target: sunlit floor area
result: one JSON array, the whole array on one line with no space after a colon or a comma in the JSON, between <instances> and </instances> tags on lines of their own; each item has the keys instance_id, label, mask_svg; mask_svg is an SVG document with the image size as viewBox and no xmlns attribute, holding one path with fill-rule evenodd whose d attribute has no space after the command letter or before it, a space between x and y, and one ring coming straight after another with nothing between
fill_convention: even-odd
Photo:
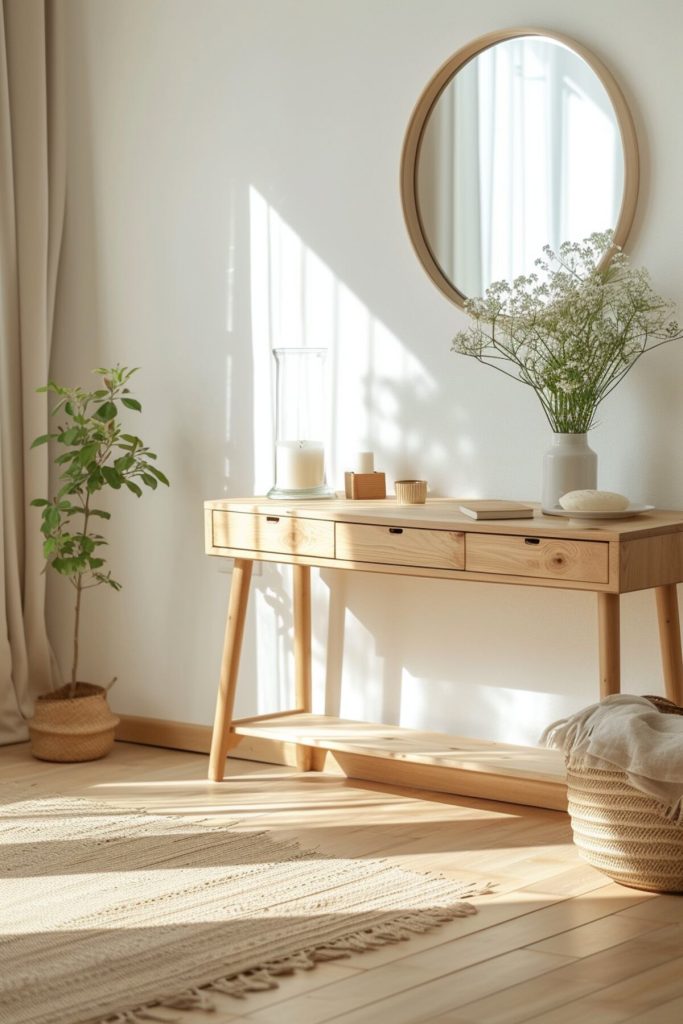
<instances>
[{"instance_id":1,"label":"sunlit floor area","mask_svg":"<svg viewBox=\"0 0 683 1024\"><path fill-rule=\"evenodd\" d=\"M270 830L274 837L292 839L303 847L346 858L384 857L403 868L493 885L493 894L475 898L478 915L456 920L427 934L283 978L280 987L239 1000L217 995L218 1012L159 1013L190 1024L248 1021L269 1024L509 1024L521 1022L613 1024L622 1020L647 1024L673 1024L683 1018L683 898L642 893L616 885L581 861L573 847L568 817L559 812L403 790L322 773L299 774L293 770L231 758L224 783L208 783L206 756L120 743L106 760L87 764L57 765L35 761L24 743L0 749L0 781L29 783L33 795L76 795L163 814L230 823L233 830Z\"/></svg>"}]
</instances>

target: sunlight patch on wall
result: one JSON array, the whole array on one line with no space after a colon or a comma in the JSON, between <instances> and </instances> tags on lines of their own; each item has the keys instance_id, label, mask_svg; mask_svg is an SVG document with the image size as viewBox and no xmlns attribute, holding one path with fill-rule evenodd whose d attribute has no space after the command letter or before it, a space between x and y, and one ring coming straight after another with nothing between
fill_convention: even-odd
<instances>
[{"instance_id":1,"label":"sunlight patch on wall","mask_svg":"<svg viewBox=\"0 0 683 1024\"><path fill-rule=\"evenodd\" d=\"M406 434L405 407L431 403L436 393L436 383L420 361L403 344L334 273L254 187L250 187L251 280L252 335L254 378L253 395L254 418L254 468L256 493L266 492L273 483L273 463L274 347L327 347L328 433L326 440L327 481L341 490L344 470L351 467L356 451L370 449L378 453L378 465L408 451L423 452L418 423Z\"/></svg>"},{"instance_id":2,"label":"sunlight patch on wall","mask_svg":"<svg viewBox=\"0 0 683 1024\"><path fill-rule=\"evenodd\" d=\"M416 677L404 669L401 687L401 707L399 724L437 732L443 731L443 708L451 708L456 700L458 707L458 725L456 734L475 738L481 735L483 717L489 724L487 739L522 745L534 744L549 723L576 711L576 701L569 695L508 688L503 686L478 684L470 688L472 696L469 700L467 684L461 681L455 686L452 680L425 680Z\"/></svg>"}]
</instances>

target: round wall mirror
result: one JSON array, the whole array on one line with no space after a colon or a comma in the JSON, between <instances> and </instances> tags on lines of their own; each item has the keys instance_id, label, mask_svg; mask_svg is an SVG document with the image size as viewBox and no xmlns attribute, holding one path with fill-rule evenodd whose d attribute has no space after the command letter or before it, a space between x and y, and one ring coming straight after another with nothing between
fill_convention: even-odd
<instances>
[{"instance_id":1,"label":"round wall mirror","mask_svg":"<svg viewBox=\"0 0 683 1024\"><path fill-rule=\"evenodd\" d=\"M440 290L461 306L467 297L480 296L493 281L529 274L546 243L555 249L564 241L580 241L594 232L612 229L616 245L623 245L633 222L638 188L638 155L634 127L625 100L609 71L580 45L550 32L526 29L497 32L471 43L446 62L429 83L412 114L404 146L401 170L402 201L408 230L419 259Z\"/></svg>"}]
</instances>

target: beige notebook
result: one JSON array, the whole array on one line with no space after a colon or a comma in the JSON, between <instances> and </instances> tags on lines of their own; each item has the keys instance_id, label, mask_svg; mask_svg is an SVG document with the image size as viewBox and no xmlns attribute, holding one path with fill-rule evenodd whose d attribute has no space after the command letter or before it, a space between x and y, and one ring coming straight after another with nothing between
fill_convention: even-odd
<instances>
[{"instance_id":1,"label":"beige notebook","mask_svg":"<svg viewBox=\"0 0 683 1024\"><path fill-rule=\"evenodd\" d=\"M530 518L534 516L534 510L531 506L518 502L492 499L490 500L474 500L461 503L458 507L462 513L474 519L480 520L485 519Z\"/></svg>"}]
</instances>

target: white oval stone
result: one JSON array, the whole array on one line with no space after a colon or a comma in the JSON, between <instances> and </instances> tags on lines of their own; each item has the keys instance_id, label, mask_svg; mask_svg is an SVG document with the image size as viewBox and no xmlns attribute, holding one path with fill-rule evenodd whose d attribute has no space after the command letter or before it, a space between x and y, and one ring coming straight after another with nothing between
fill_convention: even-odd
<instances>
[{"instance_id":1,"label":"white oval stone","mask_svg":"<svg viewBox=\"0 0 683 1024\"><path fill-rule=\"evenodd\" d=\"M626 510L630 503L626 496L614 492L586 489L568 492L559 499L560 506L567 511L591 511L595 512L620 511Z\"/></svg>"}]
</instances>

